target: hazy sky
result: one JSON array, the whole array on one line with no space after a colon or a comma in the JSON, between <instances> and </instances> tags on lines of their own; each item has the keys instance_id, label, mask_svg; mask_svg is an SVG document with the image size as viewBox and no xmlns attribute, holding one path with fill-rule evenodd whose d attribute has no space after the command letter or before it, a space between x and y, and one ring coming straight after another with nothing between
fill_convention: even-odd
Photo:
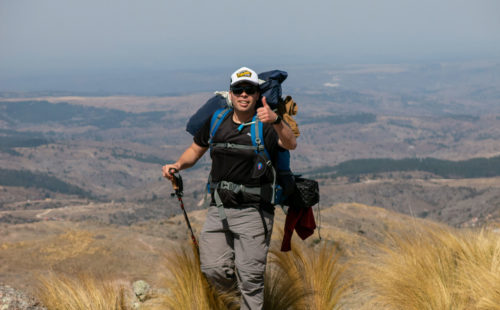
<instances>
[{"instance_id":1,"label":"hazy sky","mask_svg":"<svg viewBox=\"0 0 500 310\"><path fill-rule=\"evenodd\" d=\"M0 0L0 77L19 77L35 75L85 73L101 71L130 72L141 70L213 69L221 66L228 67L247 65L346 63L390 63L424 61L438 61L500 57L500 0L494 0L333 0L329 1L263 0L250 1L222 0L203 1L131 0Z\"/></svg>"}]
</instances>

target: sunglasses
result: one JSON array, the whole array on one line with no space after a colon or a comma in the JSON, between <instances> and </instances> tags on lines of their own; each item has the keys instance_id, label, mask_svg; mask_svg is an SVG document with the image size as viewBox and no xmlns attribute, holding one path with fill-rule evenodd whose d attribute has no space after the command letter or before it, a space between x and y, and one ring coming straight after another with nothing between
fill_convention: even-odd
<instances>
[{"instance_id":1,"label":"sunglasses","mask_svg":"<svg viewBox=\"0 0 500 310\"><path fill-rule=\"evenodd\" d=\"M252 95L254 94L258 91L258 87L254 86L233 86L232 85L231 90L235 95L239 95L243 93L243 90L246 94L250 95Z\"/></svg>"}]
</instances>

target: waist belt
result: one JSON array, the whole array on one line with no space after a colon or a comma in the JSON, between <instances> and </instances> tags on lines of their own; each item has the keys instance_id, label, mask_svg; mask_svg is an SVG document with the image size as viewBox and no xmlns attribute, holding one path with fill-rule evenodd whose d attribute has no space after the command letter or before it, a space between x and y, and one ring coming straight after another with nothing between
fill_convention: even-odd
<instances>
[{"instance_id":1,"label":"waist belt","mask_svg":"<svg viewBox=\"0 0 500 310\"><path fill-rule=\"evenodd\" d=\"M261 191L261 187L248 187L244 185L231 182L227 181L222 181L217 183L215 184L217 184L216 188L221 189L223 189L231 191L235 193L243 192L253 194L260 195Z\"/></svg>"},{"instance_id":2,"label":"waist belt","mask_svg":"<svg viewBox=\"0 0 500 310\"><path fill-rule=\"evenodd\" d=\"M214 199L217 207L219 211L219 215L222 221L227 218L227 217L224 211L224 206L217 189L222 189L231 191L235 193L239 193L240 192L257 195L261 195L261 187L248 187L241 184L237 184L232 182L226 181L221 181L217 183L212 183L210 187L214 189L213 194L214 192Z\"/></svg>"},{"instance_id":3,"label":"waist belt","mask_svg":"<svg viewBox=\"0 0 500 310\"><path fill-rule=\"evenodd\" d=\"M261 195L261 187L248 187L241 184L237 184L232 182L226 181L221 181L217 183L210 183L211 190L213 187L214 199L218 208L219 216L224 225L228 225L227 221L227 217L225 212L223 203L219 196L218 189L222 189L231 191L235 193L242 192L257 195ZM268 236L269 232L261 208L258 209L264 228L265 239L268 240Z\"/></svg>"}]
</instances>

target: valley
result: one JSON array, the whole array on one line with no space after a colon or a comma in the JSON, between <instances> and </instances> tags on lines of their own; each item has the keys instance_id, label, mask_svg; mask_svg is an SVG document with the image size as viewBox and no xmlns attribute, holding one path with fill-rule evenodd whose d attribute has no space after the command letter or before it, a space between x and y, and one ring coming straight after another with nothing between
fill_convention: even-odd
<instances>
[{"instance_id":1,"label":"valley","mask_svg":"<svg viewBox=\"0 0 500 310\"><path fill-rule=\"evenodd\" d=\"M310 68L296 67L283 86L284 95L291 94L300 109L297 118L301 132L297 149L291 153L293 172L320 181L321 212L315 207L316 216L321 215L321 232L327 241L337 243L348 257L368 251L371 244L383 241L388 231L409 230L416 221L438 222L458 228L500 228L500 173L497 166L500 146L500 64L443 64L439 66L395 65L379 66L363 65L325 68L313 76ZM162 253L174 250L189 240L177 200L171 197L172 186L161 174L162 165L173 162L193 140L184 129L188 119L213 93L201 92L172 96L152 96L118 95L86 98L69 94L55 95L48 92L43 94L1 93L0 101L0 281L31 290L35 273L50 270L76 273L86 270L99 273L105 270L110 276L132 280L143 278L154 284L158 282L149 266L162 264ZM206 154L193 168L182 172L184 183L184 201L197 233L203 224L205 186L210 168L210 156ZM284 220L283 211L277 210L276 240ZM313 246L317 235L307 243Z\"/></svg>"}]
</instances>

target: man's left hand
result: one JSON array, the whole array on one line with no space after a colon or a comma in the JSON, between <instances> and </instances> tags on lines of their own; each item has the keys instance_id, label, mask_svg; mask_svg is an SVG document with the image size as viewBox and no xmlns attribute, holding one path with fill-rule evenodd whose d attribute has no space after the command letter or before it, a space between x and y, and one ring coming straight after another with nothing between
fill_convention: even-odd
<instances>
[{"instance_id":1,"label":"man's left hand","mask_svg":"<svg viewBox=\"0 0 500 310\"><path fill-rule=\"evenodd\" d=\"M261 122L264 123L273 123L277 118L277 113L273 112L269 105L267 103L266 97L262 97L262 101L263 107L258 108L257 111L257 115Z\"/></svg>"}]
</instances>

